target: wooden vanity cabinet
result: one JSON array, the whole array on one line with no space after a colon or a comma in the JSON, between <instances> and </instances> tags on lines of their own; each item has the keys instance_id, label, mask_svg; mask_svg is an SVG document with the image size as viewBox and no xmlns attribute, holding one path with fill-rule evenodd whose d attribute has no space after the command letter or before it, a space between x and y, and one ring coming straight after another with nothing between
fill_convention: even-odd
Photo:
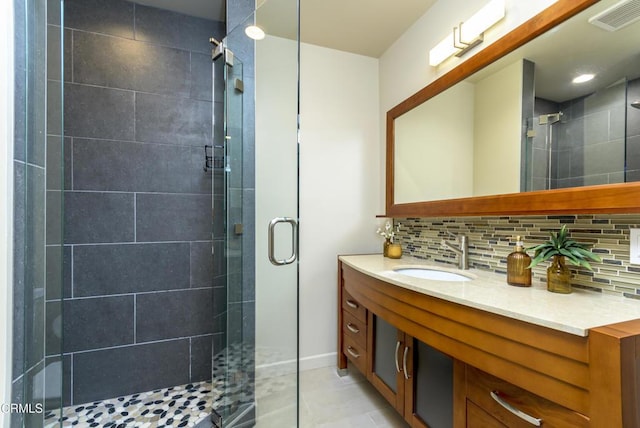
<instances>
[{"instance_id":1,"label":"wooden vanity cabinet","mask_svg":"<svg viewBox=\"0 0 640 428\"><path fill-rule=\"evenodd\" d=\"M362 272L339 261L339 293L338 369L346 369L348 358L375 385L413 427L426 427L433 412L422 407L421 397L451 397L442 391L443 380L424 380L434 362L422 362L423 355L430 355L427 346L452 360L453 427L535 426L516 417L491 396L492 392L505 403L543 421L543 427L587 427L640 428L640 319L591 328L584 337L477 309L406 289ZM382 358L396 370L396 388L392 389L393 376L382 376L384 369L375 367L376 358ZM378 318L394 328L382 338L376 338ZM436 394L423 393L421 388L430 383L439 386ZM407 353L406 363L408 379L404 377L404 351L406 347ZM358 334L350 330L349 323L357 326ZM397 360L401 371L394 368Z\"/></svg>"},{"instance_id":2,"label":"wooden vanity cabinet","mask_svg":"<svg viewBox=\"0 0 640 428\"><path fill-rule=\"evenodd\" d=\"M464 386L460 392L457 405L466 412L465 427L499 427L528 428L534 426L569 428L580 428L589 427L590 421L587 417L529 392L505 381L490 375L469 365L463 365L457 375L463 377L462 381Z\"/></svg>"},{"instance_id":3,"label":"wooden vanity cabinet","mask_svg":"<svg viewBox=\"0 0 640 428\"><path fill-rule=\"evenodd\" d=\"M339 344L338 369L347 369L347 360L364 374L368 380L381 394L405 419L410 426L416 428L450 428L453 423L453 359L400 330L372 311L367 309L342 286L339 290L340 309L339 314ZM366 337L361 336L366 331Z\"/></svg>"}]
</instances>

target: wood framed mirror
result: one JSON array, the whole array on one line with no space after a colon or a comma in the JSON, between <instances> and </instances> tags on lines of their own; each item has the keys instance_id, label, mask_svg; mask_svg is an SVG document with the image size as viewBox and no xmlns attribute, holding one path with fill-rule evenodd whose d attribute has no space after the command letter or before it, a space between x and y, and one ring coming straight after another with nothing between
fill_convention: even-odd
<instances>
[{"instance_id":1,"label":"wood framed mirror","mask_svg":"<svg viewBox=\"0 0 640 428\"><path fill-rule=\"evenodd\" d=\"M484 196L464 197L427 201L405 202L397 203L395 188L396 119L514 51L534 39L599 2L598 0L559 0L554 4L504 36L387 112L386 125L386 216L393 217L481 216L486 215L504 215L606 213L640 213L640 182L635 182L510 193Z\"/></svg>"}]
</instances>

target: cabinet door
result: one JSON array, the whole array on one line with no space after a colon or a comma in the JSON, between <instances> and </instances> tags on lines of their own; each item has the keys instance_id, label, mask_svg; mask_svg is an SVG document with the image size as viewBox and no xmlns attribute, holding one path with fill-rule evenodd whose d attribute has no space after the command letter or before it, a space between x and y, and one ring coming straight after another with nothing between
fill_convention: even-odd
<instances>
[{"instance_id":1,"label":"cabinet door","mask_svg":"<svg viewBox=\"0 0 640 428\"><path fill-rule=\"evenodd\" d=\"M369 312L368 328L369 336L368 345L369 369L366 377L386 399L402 414L403 410L404 390L404 379L403 374L400 370L401 364L401 353L404 348L404 334L383 319Z\"/></svg>"},{"instance_id":2,"label":"cabinet door","mask_svg":"<svg viewBox=\"0 0 640 428\"><path fill-rule=\"evenodd\" d=\"M412 427L449 428L453 426L453 368L454 362L452 358L433 348L407 335L405 339L407 352L403 352L403 366L406 366L405 399L405 418Z\"/></svg>"}]
</instances>

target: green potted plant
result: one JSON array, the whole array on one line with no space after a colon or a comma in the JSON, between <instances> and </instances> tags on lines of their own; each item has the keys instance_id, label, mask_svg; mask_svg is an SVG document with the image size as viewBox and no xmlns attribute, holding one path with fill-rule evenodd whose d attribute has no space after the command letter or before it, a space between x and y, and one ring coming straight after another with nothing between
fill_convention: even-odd
<instances>
[{"instance_id":1,"label":"green potted plant","mask_svg":"<svg viewBox=\"0 0 640 428\"><path fill-rule=\"evenodd\" d=\"M553 258L552 262L547 271L547 287L548 291L567 294L571 292L571 271L565 264L565 257L572 265L584 267L585 269L593 270L588 260L600 262L601 258L588 249L586 245L577 242L569 238L566 225L563 225L560 231L556 233L550 232L550 239L539 245L528 248L527 250L534 250L534 256L529 266L531 268L544 261Z\"/></svg>"}]
</instances>

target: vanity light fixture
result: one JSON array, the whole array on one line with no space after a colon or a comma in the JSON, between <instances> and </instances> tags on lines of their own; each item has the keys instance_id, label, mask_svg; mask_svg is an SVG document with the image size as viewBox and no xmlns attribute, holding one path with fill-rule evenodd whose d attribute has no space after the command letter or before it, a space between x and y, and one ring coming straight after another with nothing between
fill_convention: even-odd
<instances>
[{"instance_id":1,"label":"vanity light fixture","mask_svg":"<svg viewBox=\"0 0 640 428\"><path fill-rule=\"evenodd\" d=\"M492 0L465 22L460 22L459 26L453 28L453 32L444 39L429 51L429 65L436 66L448 58L454 55L461 56L469 50L483 41L484 32L505 17L505 0Z\"/></svg>"},{"instance_id":2,"label":"vanity light fixture","mask_svg":"<svg viewBox=\"0 0 640 428\"><path fill-rule=\"evenodd\" d=\"M263 29L256 25L250 25L245 28L245 34L250 38L254 40L261 40L265 38L265 33Z\"/></svg>"},{"instance_id":3,"label":"vanity light fixture","mask_svg":"<svg viewBox=\"0 0 640 428\"><path fill-rule=\"evenodd\" d=\"M596 76L593 74L583 74L574 78L572 81L574 84L578 84L587 82L593 79Z\"/></svg>"}]
</instances>

